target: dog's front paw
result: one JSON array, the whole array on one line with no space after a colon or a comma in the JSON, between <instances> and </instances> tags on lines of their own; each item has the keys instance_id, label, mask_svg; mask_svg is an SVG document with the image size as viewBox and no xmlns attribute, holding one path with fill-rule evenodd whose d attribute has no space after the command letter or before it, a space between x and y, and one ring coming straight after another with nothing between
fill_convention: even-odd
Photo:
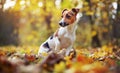
<instances>
[{"instance_id":1,"label":"dog's front paw","mask_svg":"<svg viewBox=\"0 0 120 73\"><path fill-rule=\"evenodd\" d=\"M68 56L71 56L71 58L75 58L76 56L76 50L75 49L71 49Z\"/></svg>"},{"instance_id":2,"label":"dog's front paw","mask_svg":"<svg viewBox=\"0 0 120 73\"><path fill-rule=\"evenodd\" d=\"M65 56L66 50L67 49L63 49L59 51L58 54L60 54L64 56Z\"/></svg>"}]
</instances>

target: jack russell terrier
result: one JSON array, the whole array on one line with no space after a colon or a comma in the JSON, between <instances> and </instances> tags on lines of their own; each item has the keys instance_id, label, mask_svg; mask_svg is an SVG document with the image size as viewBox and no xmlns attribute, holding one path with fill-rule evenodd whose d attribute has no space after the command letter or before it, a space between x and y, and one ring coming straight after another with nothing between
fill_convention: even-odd
<instances>
[{"instance_id":1,"label":"jack russell terrier","mask_svg":"<svg viewBox=\"0 0 120 73\"><path fill-rule=\"evenodd\" d=\"M61 51L59 50L64 50L64 55L68 56L68 54L69 56L71 52L74 52L75 55L76 53L75 49L73 49L73 45L76 38L76 33L75 35L76 31L77 25L76 25L78 21L77 15L79 11L80 10L76 8L72 8L71 10L64 9L62 12L62 18L59 23L60 27L55 33L51 36L42 44L41 45L38 52L38 55L42 55L42 53L47 53L47 54L51 51L57 53Z\"/></svg>"}]
</instances>

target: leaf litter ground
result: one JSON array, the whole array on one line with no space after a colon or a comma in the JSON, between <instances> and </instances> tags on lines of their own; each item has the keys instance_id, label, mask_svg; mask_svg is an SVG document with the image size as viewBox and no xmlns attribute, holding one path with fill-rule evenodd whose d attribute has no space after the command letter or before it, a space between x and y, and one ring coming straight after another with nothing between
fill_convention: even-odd
<instances>
[{"instance_id":1,"label":"leaf litter ground","mask_svg":"<svg viewBox=\"0 0 120 73\"><path fill-rule=\"evenodd\" d=\"M69 56L64 57L64 56L59 54L53 53L50 54L45 57L44 58L36 55L38 50L38 47L34 46L26 46L16 47L14 46L0 47L0 73L120 73L120 48L116 46L115 47L111 46L106 46L106 45L99 48L93 48L89 49L85 48L77 48L77 53L76 57L73 58L72 54Z\"/></svg>"}]
</instances>

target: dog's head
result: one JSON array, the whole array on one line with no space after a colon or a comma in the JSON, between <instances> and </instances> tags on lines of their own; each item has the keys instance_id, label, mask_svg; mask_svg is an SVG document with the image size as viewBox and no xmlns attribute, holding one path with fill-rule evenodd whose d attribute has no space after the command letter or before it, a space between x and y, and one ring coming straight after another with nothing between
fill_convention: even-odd
<instances>
[{"instance_id":1,"label":"dog's head","mask_svg":"<svg viewBox=\"0 0 120 73\"><path fill-rule=\"evenodd\" d=\"M79 11L80 10L76 8L72 8L71 10L64 9L62 12L62 18L59 23L60 26L64 27L69 25L75 22L76 20L76 16Z\"/></svg>"}]
</instances>

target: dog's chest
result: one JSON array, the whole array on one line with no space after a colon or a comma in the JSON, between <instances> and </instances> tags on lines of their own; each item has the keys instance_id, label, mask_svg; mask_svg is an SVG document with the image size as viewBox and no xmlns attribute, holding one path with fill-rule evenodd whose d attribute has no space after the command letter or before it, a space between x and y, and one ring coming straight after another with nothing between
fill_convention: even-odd
<instances>
[{"instance_id":1,"label":"dog's chest","mask_svg":"<svg viewBox=\"0 0 120 73\"><path fill-rule=\"evenodd\" d=\"M72 33L67 31L68 30L63 29L60 33L60 38L61 48L67 48L71 45L72 45L75 40L75 33L73 31Z\"/></svg>"}]
</instances>

